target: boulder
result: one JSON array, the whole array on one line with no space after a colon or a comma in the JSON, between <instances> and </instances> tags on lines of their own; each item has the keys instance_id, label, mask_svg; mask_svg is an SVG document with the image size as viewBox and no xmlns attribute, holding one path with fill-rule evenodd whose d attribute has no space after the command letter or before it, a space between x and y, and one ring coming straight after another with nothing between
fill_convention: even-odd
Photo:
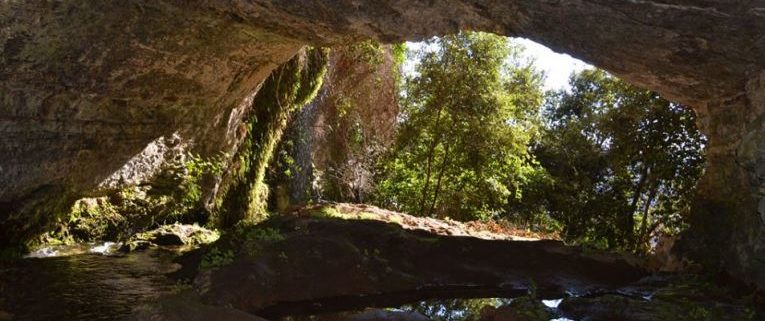
<instances>
[{"instance_id":1,"label":"boulder","mask_svg":"<svg viewBox=\"0 0 765 321\"><path fill-rule=\"evenodd\" d=\"M612 320L631 321L675 320L682 321L712 320L727 321L746 321L761 320L765 312L761 303L757 301L756 296L745 296L744 293L751 293L751 289L737 288L729 284L719 285L703 277L695 276L671 275L647 278L633 285L605 294L565 298L558 307L560 313L567 318L578 320L583 319L594 321L608 321Z\"/></svg>"},{"instance_id":2,"label":"boulder","mask_svg":"<svg viewBox=\"0 0 765 321\"><path fill-rule=\"evenodd\" d=\"M561 242L548 240L532 241L491 240L465 236L446 236L419 230L406 229L397 224L371 220L351 220L340 218L307 216L296 217L284 216L253 226L244 226L203 250L189 254L189 258L196 257L201 268L194 283L204 302L217 306L228 306L268 318L296 314L314 314L374 307L391 307L426 299L466 297L514 297L526 295L533 287L541 297L562 297L566 293L585 293L620 287L640 279L646 273L622 256L565 246ZM184 265L186 269L196 264L186 261Z\"/></svg>"},{"instance_id":3,"label":"boulder","mask_svg":"<svg viewBox=\"0 0 765 321\"><path fill-rule=\"evenodd\" d=\"M172 247L184 246L193 247L210 243L218 239L219 234L215 231L204 228L197 225L181 224L172 224L159 227L153 230L138 234L133 237L122 245L119 250L123 252L129 252L137 250L143 250L153 245L162 246L174 246Z\"/></svg>"}]
</instances>

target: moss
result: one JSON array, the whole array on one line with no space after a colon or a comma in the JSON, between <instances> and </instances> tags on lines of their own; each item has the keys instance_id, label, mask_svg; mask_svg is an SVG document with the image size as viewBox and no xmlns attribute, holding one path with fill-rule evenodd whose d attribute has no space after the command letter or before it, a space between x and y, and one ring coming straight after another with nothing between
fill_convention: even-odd
<instances>
[{"instance_id":1,"label":"moss","mask_svg":"<svg viewBox=\"0 0 765 321\"><path fill-rule=\"evenodd\" d=\"M310 214L314 217L323 218L343 218L344 216L336 207L332 206L322 206L317 210L314 211Z\"/></svg>"},{"instance_id":2,"label":"moss","mask_svg":"<svg viewBox=\"0 0 765 321\"><path fill-rule=\"evenodd\" d=\"M199 266L200 269L204 270L217 268L222 267L228 265L232 263L234 259L234 254L232 250L222 250L217 247L213 248L203 256Z\"/></svg>"},{"instance_id":3,"label":"moss","mask_svg":"<svg viewBox=\"0 0 765 321\"><path fill-rule=\"evenodd\" d=\"M168 224L155 229L137 234L131 237L127 245L131 247L137 247L142 244L153 243L161 245L159 240L171 236L179 241L185 246L195 247L200 245L212 243L219 239L220 235L217 230L210 230L199 226L195 224L191 225L177 224Z\"/></svg>"},{"instance_id":4,"label":"moss","mask_svg":"<svg viewBox=\"0 0 765 321\"><path fill-rule=\"evenodd\" d=\"M158 199L165 199L167 205L163 210L163 216L172 221L184 221L185 217L191 214L207 211L203 201L203 181L209 177L220 177L227 163L228 157L223 154L207 158L194 154L189 154L182 160L172 164L157 177L153 180L151 190L147 193L149 198ZM206 217L196 216L191 221L205 221Z\"/></svg>"},{"instance_id":5,"label":"moss","mask_svg":"<svg viewBox=\"0 0 765 321\"><path fill-rule=\"evenodd\" d=\"M202 196L202 183L206 176L219 176L222 172L225 156L205 158L192 154L188 154L169 165L146 186L129 186L102 197L78 199L67 209L58 211L54 229L37 237L32 247L100 241L126 241L134 235L164 224L203 222L209 215L204 206Z\"/></svg>"},{"instance_id":6,"label":"moss","mask_svg":"<svg viewBox=\"0 0 765 321\"><path fill-rule=\"evenodd\" d=\"M248 243L273 243L283 241L285 237L280 230L273 228L267 227L261 228L252 228L246 229L242 234L244 241Z\"/></svg>"},{"instance_id":7,"label":"moss","mask_svg":"<svg viewBox=\"0 0 765 321\"><path fill-rule=\"evenodd\" d=\"M327 69L327 51L323 49L308 49L276 69L263 85L253 101L253 109L246 121L247 136L234 157L236 169L231 172L222 190L220 225L224 227L230 227L241 221L255 222L266 217L266 203L268 196L268 188L264 181L267 167L271 160L276 146L282 135L291 114L312 100L320 88Z\"/></svg>"},{"instance_id":8,"label":"moss","mask_svg":"<svg viewBox=\"0 0 765 321\"><path fill-rule=\"evenodd\" d=\"M0 215L5 214L0 225L0 235L5 236L0 238L0 257L10 258L19 257L40 245L40 233L56 229L59 218L64 216L71 204L77 199L76 194L60 186L45 186L31 193L27 199L12 203L0 203Z\"/></svg>"},{"instance_id":9,"label":"moss","mask_svg":"<svg viewBox=\"0 0 765 321\"><path fill-rule=\"evenodd\" d=\"M240 252L251 257L255 257L259 256L265 247L285 240L286 238L280 230L271 227L255 226L247 224L243 224L238 226L237 226L235 239L241 246Z\"/></svg>"},{"instance_id":10,"label":"moss","mask_svg":"<svg viewBox=\"0 0 765 321\"><path fill-rule=\"evenodd\" d=\"M356 214L356 218L360 220L379 220L378 215L375 214L370 212L363 212L363 211Z\"/></svg>"},{"instance_id":11,"label":"moss","mask_svg":"<svg viewBox=\"0 0 765 321\"><path fill-rule=\"evenodd\" d=\"M125 219L118 211L118 207L114 205L106 198L87 198L78 200L73 206L68 215L68 220L62 227L58 239L66 243L73 243L79 241L83 241L112 240L118 238L118 235L114 235L118 226L124 223Z\"/></svg>"},{"instance_id":12,"label":"moss","mask_svg":"<svg viewBox=\"0 0 765 321\"><path fill-rule=\"evenodd\" d=\"M385 59L384 50L385 50L384 46L377 42L372 40L369 40L360 42L350 46L348 52L351 59L355 62L362 62L370 66L376 66L384 63Z\"/></svg>"}]
</instances>

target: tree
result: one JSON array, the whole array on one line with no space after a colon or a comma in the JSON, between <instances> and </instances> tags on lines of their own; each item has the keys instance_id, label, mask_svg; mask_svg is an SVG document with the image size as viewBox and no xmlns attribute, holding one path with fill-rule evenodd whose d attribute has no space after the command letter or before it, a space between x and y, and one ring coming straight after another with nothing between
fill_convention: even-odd
<instances>
[{"instance_id":1,"label":"tree","mask_svg":"<svg viewBox=\"0 0 765 321\"><path fill-rule=\"evenodd\" d=\"M648 248L651 236L661 229L670 234L684 228L684 218L697 181L703 169L704 158L702 151L706 141L695 126L695 116L692 110L661 98L657 93L634 87L600 70L586 70L571 77L571 91L562 91L552 94L547 101L544 113L545 125L541 139L534 149L534 154L549 175L544 187L534 189L544 194L545 207L551 216L563 223L563 234L567 239L588 241L605 247L643 251Z\"/></svg>"},{"instance_id":2,"label":"tree","mask_svg":"<svg viewBox=\"0 0 765 321\"><path fill-rule=\"evenodd\" d=\"M377 187L377 200L379 204L418 215L467 219L486 218L500 214L523 180L534 168L530 165L527 144L536 132L539 107L544 99L541 87L542 75L534 69L531 61L524 61L521 57L522 47L508 42L507 38L484 33L461 33L429 41L422 49L415 53L419 59L415 75L406 79L401 100L401 113L396 143L381 165L382 179Z\"/></svg>"}]
</instances>

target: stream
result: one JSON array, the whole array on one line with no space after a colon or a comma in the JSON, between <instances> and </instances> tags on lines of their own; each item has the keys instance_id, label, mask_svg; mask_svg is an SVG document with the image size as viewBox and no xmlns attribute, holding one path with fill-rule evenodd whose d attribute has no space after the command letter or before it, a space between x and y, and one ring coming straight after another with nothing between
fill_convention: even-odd
<instances>
[{"instance_id":1,"label":"stream","mask_svg":"<svg viewBox=\"0 0 765 321\"><path fill-rule=\"evenodd\" d=\"M0 320L20 320L118 320L127 316L137 307L154 301L163 295L173 293L185 287L164 275L178 269L179 265L171 261L179 254L177 252L159 248L125 254L117 253L115 244L106 243L43 249L17 262L0 264ZM497 298L493 299L462 299L425 301L390 309L396 311L418 312L435 321L463 321L474 320L484 305L497 306L510 300ZM281 320L302 320L287 317Z\"/></svg>"},{"instance_id":2,"label":"stream","mask_svg":"<svg viewBox=\"0 0 765 321\"><path fill-rule=\"evenodd\" d=\"M152 301L179 288L175 281L165 277L165 274L176 270L179 266L171 261L177 254L172 251L156 249L128 254L109 254L110 244L94 245L52 249L36 253L36 257L27 258L8 264L0 264L0 320L4 320L3 312L12 320L116 320L130 314L135 307Z\"/></svg>"},{"instance_id":3,"label":"stream","mask_svg":"<svg viewBox=\"0 0 765 321\"><path fill-rule=\"evenodd\" d=\"M116 251L116 244L104 243L43 250L32 254L27 258L10 263L0 263L0 321L19 320L119 320L131 314L137 307L154 302L161 296L177 292L190 287L165 276L181 267L172 261L180 252L168 249L154 248L144 251L122 254ZM678 286L668 291L669 296L657 302L647 299L644 303L634 302L630 305L594 305L580 313L575 309L570 311L583 319L594 313L600 313L601 317L594 320L613 320L604 312L627 309L638 320L664 320L664 317L650 318L651 314L659 311L677 309L674 313L693 320L760 320L755 311L743 306L715 300L705 285L694 284L690 287ZM423 301L380 310L386 313L416 314L423 317L408 320L453 321L477 321L486 307L495 308L511 303L513 299L499 298L479 299L444 299ZM323 316L280 315L272 319L279 321L336 321L338 314ZM543 304L555 311L562 300L542 300ZM635 293L624 293L615 300L603 302L624 302L622 298L629 296L635 297ZM574 321L560 317L550 321ZM658 287L646 291L655 293ZM644 292L636 286L633 290ZM384 320L399 320L394 317ZM348 320L367 320L362 318Z\"/></svg>"}]
</instances>

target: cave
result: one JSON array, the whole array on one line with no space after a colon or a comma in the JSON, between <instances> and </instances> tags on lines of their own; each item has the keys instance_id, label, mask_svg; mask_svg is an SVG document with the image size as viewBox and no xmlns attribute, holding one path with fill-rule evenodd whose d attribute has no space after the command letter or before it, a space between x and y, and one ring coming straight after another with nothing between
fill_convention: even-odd
<instances>
[{"instance_id":1,"label":"cave","mask_svg":"<svg viewBox=\"0 0 765 321\"><path fill-rule=\"evenodd\" d=\"M765 4L757 2L728 2L700 0L592 1L573 0L519 1L387 1L364 0L334 1L115 1L84 2L66 1L7 1L0 3L0 177L0 247L13 247L50 227L50 212L70 205L75 199L139 180L156 170L167 150L186 148L205 155L235 151L242 140L243 116L270 72L289 60L305 46L329 47L372 39L385 43L415 41L468 29L530 39L604 69L628 81L695 109L699 126L709 139L706 170L694 202L690 227L677 246L677 252L747 283L765 289L765 147L763 115L765 104Z\"/></svg>"}]
</instances>

